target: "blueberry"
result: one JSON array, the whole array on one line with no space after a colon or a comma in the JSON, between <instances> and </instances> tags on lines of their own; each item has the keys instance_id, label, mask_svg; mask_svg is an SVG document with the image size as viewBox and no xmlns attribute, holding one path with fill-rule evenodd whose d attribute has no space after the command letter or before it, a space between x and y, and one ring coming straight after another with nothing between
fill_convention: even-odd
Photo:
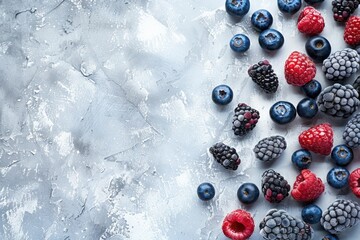
<instances>
[{"instance_id":1,"label":"blueberry","mask_svg":"<svg viewBox=\"0 0 360 240\"><path fill-rule=\"evenodd\" d=\"M335 163L336 164L340 166L346 166L352 161L354 157L352 149L345 145L336 145L332 150L331 154L331 158Z\"/></svg>"},{"instance_id":2,"label":"blueberry","mask_svg":"<svg viewBox=\"0 0 360 240\"><path fill-rule=\"evenodd\" d=\"M329 234L325 236L320 240L339 240L339 239L336 235L330 234Z\"/></svg>"},{"instance_id":3,"label":"blueberry","mask_svg":"<svg viewBox=\"0 0 360 240\"><path fill-rule=\"evenodd\" d=\"M301 87L301 88L306 95L307 96L315 99L320 93L322 89L321 83L314 79L312 80Z\"/></svg>"},{"instance_id":4,"label":"blueberry","mask_svg":"<svg viewBox=\"0 0 360 240\"><path fill-rule=\"evenodd\" d=\"M239 200L240 201L245 204L249 204L253 203L258 199L259 195L259 190L257 186L255 184L251 183L243 183L239 188L237 192L237 196Z\"/></svg>"},{"instance_id":5,"label":"blueberry","mask_svg":"<svg viewBox=\"0 0 360 240\"><path fill-rule=\"evenodd\" d=\"M284 43L284 38L282 34L278 31L274 29L267 29L260 33L259 38L259 43L261 47L261 48L271 51L276 50L282 47Z\"/></svg>"},{"instance_id":6,"label":"blueberry","mask_svg":"<svg viewBox=\"0 0 360 240\"><path fill-rule=\"evenodd\" d=\"M230 41L230 46L233 51L240 53L244 52L248 50L250 46L250 39L245 35L241 34L237 34L233 36L233 37Z\"/></svg>"},{"instance_id":7,"label":"blueberry","mask_svg":"<svg viewBox=\"0 0 360 240\"><path fill-rule=\"evenodd\" d=\"M250 8L250 1L248 0L226 0L225 5L226 11L231 15L235 17L242 17L247 14Z\"/></svg>"},{"instance_id":8,"label":"blueberry","mask_svg":"<svg viewBox=\"0 0 360 240\"><path fill-rule=\"evenodd\" d=\"M273 22L273 18L270 12L264 9L261 9L254 12L251 17L251 22L253 26L256 30L261 32L262 31L267 29L271 26Z\"/></svg>"},{"instance_id":9,"label":"blueberry","mask_svg":"<svg viewBox=\"0 0 360 240\"><path fill-rule=\"evenodd\" d=\"M322 216L322 212L321 208L314 204L310 204L310 205L305 206L302 210L301 214L303 221L309 224L314 224L319 223Z\"/></svg>"},{"instance_id":10,"label":"blueberry","mask_svg":"<svg viewBox=\"0 0 360 240\"><path fill-rule=\"evenodd\" d=\"M325 0L304 0L306 3L311 5L323 2Z\"/></svg>"},{"instance_id":11,"label":"blueberry","mask_svg":"<svg viewBox=\"0 0 360 240\"><path fill-rule=\"evenodd\" d=\"M334 167L328 172L327 177L327 181L329 184L331 186L337 189L338 189L342 188L348 184L348 179L350 174L348 170L346 168L340 167Z\"/></svg>"},{"instance_id":12,"label":"blueberry","mask_svg":"<svg viewBox=\"0 0 360 240\"><path fill-rule=\"evenodd\" d=\"M220 85L216 87L215 87L212 92L212 98L213 102L219 105L226 105L230 103L232 101L233 97L233 92L231 88L229 86L225 85Z\"/></svg>"},{"instance_id":13,"label":"blueberry","mask_svg":"<svg viewBox=\"0 0 360 240\"><path fill-rule=\"evenodd\" d=\"M295 119L296 115L296 110L293 104L289 102L285 101L278 101L280 102L276 102L270 109L270 116L273 121L279 124L285 124L289 123Z\"/></svg>"},{"instance_id":14,"label":"blueberry","mask_svg":"<svg viewBox=\"0 0 360 240\"><path fill-rule=\"evenodd\" d=\"M277 1L279 10L285 13L293 14L297 12L301 7L301 0L279 0Z\"/></svg>"},{"instance_id":15,"label":"blueberry","mask_svg":"<svg viewBox=\"0 0 360 240\"><path fill-rule=\"evenodd\" d=\"M212 199L215 195L215 190L214 186L210 183L205 182L200 184L197 189L197 194L200 199L204 201L207 201Z\"/></svg>"},{"instance_id":16,"label":"blueberry","mask_svg":"<svg viewBox=\"0 0 360 240\"><path fill-rule=\"evenodd\" d=\"M331 46L329 41L325 38L321 36L313 36L306 41L305 48L307 53L314 61L319 63L322 62L330 55L331 51Z\"/></svg>"},{"instance_id":17,"label":"blueberry","mask_svg":"<svg viewBox=\"0 0 360 240\"><path fill-rule=\"evenodd\" d=\"M297 108L297 112L299 116L303 118L310 119L316 116L316 115L318 111L317 101L311 98L304 98L298 103Z\"/></svg>"},{"instance_id":18,"label":"blueberry","mask_svg":"<svg viewBox=\"0 0 360 240\"><path fill-rule=\"evenodd\" d=\"M308 169L312 161L312 157L311 153L308 150L302 149L299 150L295 151L292 155L291 159L294 165L295 164L298 168L299 170Z\"/></svg>"}]
</instances>

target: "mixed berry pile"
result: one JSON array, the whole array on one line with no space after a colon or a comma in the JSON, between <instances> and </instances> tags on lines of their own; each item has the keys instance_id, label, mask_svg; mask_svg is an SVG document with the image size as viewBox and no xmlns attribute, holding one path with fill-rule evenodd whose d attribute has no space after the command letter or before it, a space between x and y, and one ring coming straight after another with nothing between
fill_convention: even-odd
<instances>
[{"instance_id":1,"label":"mixed berry pile","mask_svg":"<svg viewBox=\"0 0 360 240\"><path fill-rule=\"evenodd\" d=\"M284 63L284 73L286 82L290 85L301 88L306 97L299 102L296 107L288 101L277 101L269 110L269 115L275 124L285 125L293 121L297 116L310 120L319 114L326 116L327 121L313 126L298 134L299 149L292 154L291 161L299 171L294 183L290 184L280 173L270 168L263 172L260 188L253 183L242 183L237 192L238 200L245 204L253 204L261 194L269 202L275 205L288 198L305 204L299 220L282 209L270 209L259 224L260 235L267 240L284 239L312 239L314 235L313 224L320 224L329 234L321 238L325 240L339 239L337 235L354 227L360 221L360 206L356 201L337 199L325 211L313 203L325 192L325 186L321 178L309 169L312 162L312 153L329 157L336 166L328 172L326 179L329 186L336 189L350 188L355 197L360 198L360 167L351 172L346 167L354 158L353 148L360 147L360 113L356 113L359 105L360 75L353 84L344 84L346 80L359 72L360 64L360 18L355 12L359 5L359 0L333 0L331 3L334 21L343 24L343 38L349 48L332 50L330 42L320 34L327 25L320 11L315 8L320 4L331 4L323 0L304 0L308 5L301 10L302 0L277 0L278 9L285 14L293 15L300 11L296 25L299 32L309 37L305 45L306 53L295 51L290 54ZM272 28L273 18L270 12L263 8L251 14L251 23L254 29L259 32L259 45L266 51L276 51L284 45L284 36L278 31ZM224 218L222 228L224 235L233 240L245 240L250 238L255 229L255 223L251 213L243 209L236 209ZM278 91L279 79L270 62L265 59L260 60L249 67L248 74L254 83L266 94L273 94ZM232 122L233 134L241 137L251 133L260 120L260 112L245 103L238 103L234 111ZM287 148L285 136L273 135L260 140L253 148L254 157L262 162L276 161ZM209 152L220 165L229 171L237 170L241 165L241 160L235 148L227 145L221 141L210 147ZM240 20L250 11L250 0L226 0L225 5L227 13ZM212 95L213 102L219 105L227 105L233 100L233 92L228 85L221 85L214 88ZM236 34L230 41L230 48L235 52L240 54L250 49L250 40L245 34ZM343 144L334 146L334 132L330 122L335 119L346 119L347 123L342 134ZM197 193L200 199L206 201L211 200L215 195L215 187L210 183L206 182L199 185ZM320 64L322 73L330 84L323 89L320 83L314 79L317 73L315 64Z\"/></svg>"}]
</instances>

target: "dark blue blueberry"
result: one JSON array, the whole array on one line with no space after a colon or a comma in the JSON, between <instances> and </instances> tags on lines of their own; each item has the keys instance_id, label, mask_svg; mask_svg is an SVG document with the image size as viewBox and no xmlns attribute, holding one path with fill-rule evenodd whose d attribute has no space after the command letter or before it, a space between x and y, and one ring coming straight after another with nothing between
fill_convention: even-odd
<instances>
[{"instance_id":1,"label":"dark blue blueberry","mask_svg":"<svg viewBox=\"0 0 360 240\"><path fill-rule=\"evenodd\" d=\"M293 104L289 102L285 101L281 101L277 102L271 107L269 112L270 114L271 119L275 122L279 124L285 124L289 123L295 119L296 115L296 110Z\"/></svg>"},{"instance_id":2,"label":"dark blue blueberry","mask_svg":"<svg viewBox=\"0 0 360 240\"><path fill-rule=\"evenodd\" d=\"M320 240L339 240L339 239L336 235L330 234L329 234L325 236Z\"/></svg>"},{"instance_id":3,"label":"dark blue blueberry","mask_svg":"<svg viewBox=\"0 0 360 240\"><path fill-rule=\"evenodd\" d=\"M251 17L251 22L253 26L256 30L261 32L262 31L267 29L271 26L273 22L273 18L270 12L264 9L261 9L254 12Z\"/></svg>"},{"instance_id":4,"label":"dark blue blueberry","mask_svg":"<svg viewBox=\"0 0 360 240\"><path fill-rule=\"evenodd\" d=\"M231 88L229 86L225 85L220 85L216 87L215 87L212 92L212 98L213 102L219 105L226 105L230 103L232 101L233 97L233 92Z\"/></svg>"},{"instance_id":5,"label":"dark blue blueberry","mask_svg":"<svg viewBox=\"0 0 360 240\"><path fill-rule=\"evenodd\" d=\"M248 0L226 0L225 5L226 11L231 15L237 17L241 17L247 14L250 8L250 1Z\"/></svg>"},{"instance_id":6,"label":"dark blue blueberry","mask_svg":"<svg viewBox=\"0 0 360 240\"><path fill-rule=\"evenodd\" d=\"M294 165L295 164L298 168L299 170L308 169L312 161L312 157L311 153L307 150L303 149L299 149L301 150L298 150L293 153L291 158Z\"/></svg>"},{"instance_id":7,"label":"dark blue blueberry","mask_svg":"<svg viewBox=\"0 0 360 240\"><path fill-rule=\"evenodd\" d=\"M282 47L284 43L284 38L282 34L278 31L274 29L267 29L260 33L259 38L259 43L261 47L262 48L271 51L276 50Z\"/></svg>"},{"instance_id":8,"label":"dark blue blueberry","mask_svg":"<svg viewBox=\"0 0 360 240\"><path fill-rule=\"evenodd\" d=\"M237 192L237 196L239 200L240 201L245 204L249 204L253 203L258 199L259 195L259 190L257 186L255 184L251 183L243 183L239 188Z\"/></svg>"},{"instance_id":9,"label":"dark blue blueberry","mask_svg":"<svg viewBox=\"0 0 360 240\"><path fill-rule=\"evenodd\" d=\"M301 0L279 0L277 1L279 10L285 13L293 14L297 12L301 7Z\"/></svg>"},{"instance_id":10,"label":"dark blue blueberry","mask_svg":"<svg viewBox=\"0 0 360 240\"><path fill-rule=\"evenodd\" d=\"M304 98L298 103L297 108L297 113L300 117L308 119L315 117L318 112L318 108L316 100L315 100L311 98Z\"/></svg>"},{"instance_id":11,"label":"dark blue blueberry","mask_svg":"<svg viewBox=\"0 0 360 240\"><path fill-rule=\"evenodd\" d=\"M335 163L336 164L340 166L346 166L352 161L354 157L352 149L345 145L336 145L332 150L331 154L331 158Z\"/></svg>"},{"instance_id":12,"label":"dark blue blueberry","mask_svg":"<svg viewBox=\"0 0 360 240\"><path fill-rule=\"evenodd\" d=\"M311 5L323 2L325 0L304 0L306 3Z\"/></svg>"},{"instance_id":13,"label":"dark blue blueberry","mask_svg":"<svg viewBox=\"0 0 360 240\"><path fill-rule=\"evenodd\" d=\"M327 177L327 181L329 185L337 189L338 189L342 188L348 184L348 179L350 174L348 170L342 167L334 167L328 172Z\"/></svg>"},{"instance_id":14,"label":"dark blue blueberry","mask_svg":"<svg viewBox=\"0 0 360 240\"><path fill-rule=\"evenodd\" d=\"M315 99L320 93L322 89L321 83L314 79L312 80L301 87L301 88L306 95L307 96Z\"/></svg>"},{"instance_id":15,"label":"dark blue blueberry","mask_svg":"<svg viewBox=\"0 0 360 240\"><path fill-rule=\"evenodd\" d=\"M204 201L207 201L212 199L215 195L215 189L211 183L209 183L205 182L200 184L197 189L197 194L200 199Z\"/></svg>"},{"instance_id":16,"label":"dark blue blueberry","mask_svg":"<svg viewBox=\"0 0 360 240\"><path fill-rule=\"evenodd\" d=\"M250 46L250 39L245 35L241 34L237 34L233 36L233 37L230 41L230 46L233 51L240 53L244 52L248 50Z\"/></svg>"},{"instance_id":17,"label":"dark blue blueberry","mask_svg":"<svg viewBox=\"0 0 360 240\"><path fill-rule=\"evenodd\" d=\"M313 36L306 41L305 48L307 53L314 61L319 63L322 62L330 55L331 51L331 46L329 41L325 38L321 36Z\"/></svg>"},{"instance_id":18,"label":"dark blue blueberry","mask_svg":"<svg viewBox=\"0 0 360 240\"><path fill-rule=\"evenodd\" d=\"M305 206L302 210L301 214L303 221L309 224L314 224L319 223L322 216L322 212L321 208L314 204L310 204L310 205Z\"/></svg>"}]
</instances>

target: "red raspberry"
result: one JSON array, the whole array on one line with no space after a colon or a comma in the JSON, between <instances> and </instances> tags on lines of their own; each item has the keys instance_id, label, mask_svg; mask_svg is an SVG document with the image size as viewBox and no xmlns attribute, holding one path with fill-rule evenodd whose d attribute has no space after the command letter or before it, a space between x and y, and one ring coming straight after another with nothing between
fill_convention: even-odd
<instances>
[{"instance_id":1,"label":"red raspberry","mask_svg":"<svg viewBox=\"0 0 360 240\"><path fill-rule=\"evenodd\" d=\"M300 13L297 24L298 30L302 33L304 33L310 35L316 35L322 32L325 26L325 22L324 19L319 11L314 8L310 6L304 8L302 12Z\"/></svg>"},{"instance_id":2,"label":"red raspberry","mask_svg":"<svg viewBox=\"0 0 360 240\"><path fill-rule=\"evenodd\" d=\"M344 39L347 44L352 45L359 45L360 43L360 16L351 16L347 22L346 23L344 34Z\"/></svg>"},{"instance_id":3,"label":"red raspberry","mask_svg":"<svg viewBox=\"0 0 360 240\"><path fill-rule=\"evenodd\" d=\"M222 228L224 235L233 240L245 240L249 238L253 233L255 228L254 221L250 213L246 211L241 209L237 209L230 213L226 216L223 222Z\"/></svg>"},{"instance_id":4,"label":"red raspberry","mask_svg":"<svg viewBox=\"0 0 360 240\"><path fill-rule=\"evenodd\" d=\"M356 197L360 198L360 168L356 168L350 175L349 180L348 182L350 187L352 191Z\"/></svg>"},{"instance_id":5,"label":"red raspberry","mask_svg":"<svg viewBox=\"0 0 360 240\"><path fill-rule=\"evenodd\" d=\"M310 202L316 200L324 191L325 187L321 179L319 178L313 173L309 170L305 169L301 171L301 172L297 177L293 186L293 190L291 191L291 195L295 200L303 202Z\"/></svg>"},{"instance_id":6,"label":"red raspberry","mask_svg":"<svg viewBox=\"0 0 360 240\"><path fill-rule=\"evenodd\" d=\"M301 146L303 148L313 152L316 153L323 155L329 155L331 152L333 144L333 130L330 124L328 123L323 123L310 128L309 129L304 131L299 135L298 139Z\"/></svg>"},{"instance_id":7,"label":"red raspberry","mask_svg":"<svg viewBox=\"0 0 360 240\"><path fill-rule=\"evenodd\" d=\"M316 68L314 63L310 60L308 56L304 54L297 51L293 51L288 58L285 63L285 76L287 83L296 86L302 86L309 82L315 77L316 73Z\"/></svg>"}]
</instances>

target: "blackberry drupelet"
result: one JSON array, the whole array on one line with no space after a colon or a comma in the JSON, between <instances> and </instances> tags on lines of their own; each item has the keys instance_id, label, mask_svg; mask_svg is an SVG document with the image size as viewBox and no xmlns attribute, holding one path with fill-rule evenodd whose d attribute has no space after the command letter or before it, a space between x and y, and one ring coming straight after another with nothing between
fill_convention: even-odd
<instances>
[{"instance_id":1,"label":"blackberry drupelet","mask_svg":"<svg viewBox=\"0 0 360 240\"><path fill-rule=\"evenodd\" d=\"M289 195L290 187L290 186L283 176L282 176L277 172L272 169L270 169L265 171L262 175L262 186L261 184L262 191L266 200L272 203L278 203L280 202Z\"/></svg>"},{"instance_id":2,"label":"blackberry drupelet","mask_svg":"<svg viewBox=\"0 0 360 240\"><path fill-rule=\"evenodd\" d=\"M214 145L209 149L210 153L214 156L215 160L221 164L224 168L229 169L236 170L241 162L241 161L236 151L236 149L228 146L223 143L219 142Z\"/></svg>"},{"instance_id":3,"label":"blackberry drupelet","mask_svg":"<svg viewBox=\"0 0 360 240\"><path fill-rule=\"evenodd\" d=\"M269 240L282 240L286 239L291 240L308 240L312 239L313 231L310 225L307 224L301 220L295 218L291 216L284 210L273 209L269 210L265 217L262 221L259 226L260 230L260 235L262 235L264 239Z\"/></svg>"},{"instance_id":4,"label":"blackberry drupelet","mask_svg":"<svg viewBox=\"0 0 360 240\"><path fill-rule=\"evenodd\" d=\"M359 100L359 96L358 92L354 89L352 85L346 84L348 85L343 85L336 83L333 85L325 88L320 94L317 99L317 103L320 110L321 111L330 116L335 117L343 118L347 118L353 114L357 109L360 103Z\"/></svg>"},{"instance_id":5,"label":"blackberry drupelet","mask_svg":"<svg viewBox=\"0 0 360 240\"><path fill-rule=\"evenodd\" d=\"M346 22L347 20L353 12L357 9L359 4L359 0L333 0L332 3L332 8L334 20L340 22Z\"/></svg>"},{"instance_id":6,"label":"blackberry drupelet","mask_svg":"<svg viewBox=\"0 0 360 240\"><path fill-rule=\"evenodd\" d=\"M258 159L265 162L270 161L271 161L280 157L281 153L286 149L287 145L284 137L280 136L270 136L272 137L265 138L259 141L253 150L255 154Z\"/></svg>"},{"instance_id":7,"label":"blackberry drupelet","mask_svg":"<svg viewBox=\"0 0 360 240\"><path fill-rule=\"evenodd\" d=\"M360 208L359 204L355 202L350 200L338 199L329 206L326 211L324 211L320 222L324 229L332 234L337 234L342 232L354 226L359 222L360 216Z\"/></svg>"},{"instance_id":8,"label":"blackberry drupelet","mask_svg":"<svg viewBox=\"0 0 360 240\"><path fill-rule=\"evenodd\" d=\"M343 138L347 146L354 148L359 147L360 145L360 113L358 113L346 124L345 129L343 133Z\"/></svg>"},{"instance_id":9,"label":"blackberry drupelet","mask_svg":"<svg viewBox=\"0 0 360 240\"><path fill-rule=\"evenodd\" d=\"M253 129L256 125L260 116L258 111L252 108L244 103L239 103L237 107L236 107L234 111L233 124L232 128L234 132L235 136L236 135L242 136L245 135Z\"/></svg>"},{"instance_id":10,"label":"blackberry drupelet","mask_svg":"<svg viewBox=\"0 0 360 240\"><path fill-rule=\"evenodd\" d=\"M267 93L274 93L276 92L279 85L278 77L277 76L274 72L271 65L268 60L263 60L251 66L248 71L249 76L251 77L254 82L258 85Z\"/></svg>"}]
</instances>

